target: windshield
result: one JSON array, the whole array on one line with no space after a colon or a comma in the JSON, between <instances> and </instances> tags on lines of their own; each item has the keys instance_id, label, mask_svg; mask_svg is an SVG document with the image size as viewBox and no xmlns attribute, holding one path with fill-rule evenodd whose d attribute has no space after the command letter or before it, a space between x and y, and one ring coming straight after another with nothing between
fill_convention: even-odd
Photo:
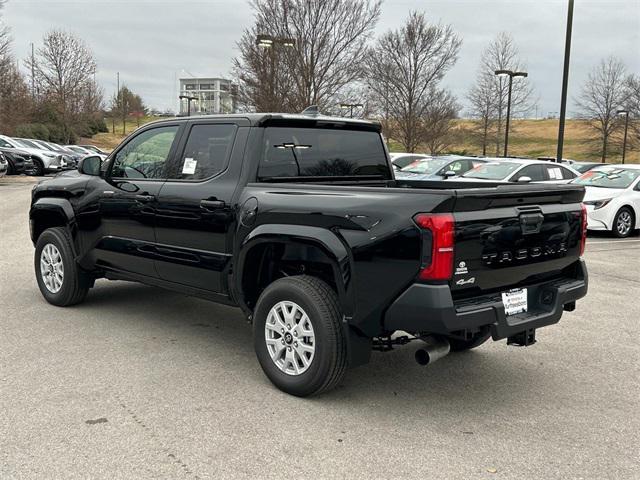
<instances>
[{"instance_id":1,"label":"windshield","mask_svg":"<svg viewBox=\"0 0 640 480\"><path fill-rule=\"evenodd\" d=\"M572 182L580 185L604 188L621 189L628 188L640 175L640 170L619 168L608 168L604 169L590 170Z\"/></svg>"},{"instance_id":2,"label":"windshield","mask_svg":"<svg viewBox=\"0 0 640 480\"><path fill-rule=\"evenodd\" d=\"M584 173L589 170L599 165L595 163L575 163L571 165L572 168L580 173Z\"/></svg>"},{"instance_id":3,"label":"windshield","mask_svg":"<svg viewBox=\"0 0 640 480\"><path fill-rule=\"evenodd\" d=\"M21 140L15 139L13 140L20 146L27 148L34 148L40 150L43 148L32 143L25 140L19 139Z\"/></svg>"},{"instance_id":4,"label":"windshield","mask_svg":"<svg viewBox=\"0 0 640 480\"><path fill-rule=\"evenodd\" d=\"M403 172L422 174L431 174L435 173L452 161L449 159L420 159L413 162L400 170Z\"/></svg>"},{"instance_id":5,"label":"windshield","mask_svg":"<svg viewBox=\"0 0 640 480\"><path fill-rule=\"evenodd\" d=\"M378 132L327 128L295 128L269 127L265 129L262 156L259 166L258 177L264 179L283 177L374 176L384 179L391 179L391 174L381 136Z\"/></svg>"},{"instance_id":6,"label":"windshield","mask_svg":"<svg viewBox=\"0 0 640 480\"><path fill-rule=\"evenodd\" d=\"M45 149L50 151L54 151L54 150L51 145L43 141L39 142L37 142L37 144L38 145ZM32 143L36 143L36 142L32 142Z\"/></svg>"},{"instance_id":7,"label":"windshield","mask_svg":"<svg viewBox=\"0 0 640 480\"><path fill-rule=\"evenodd\" d=\"M463 174L462 177L469 178L492 180L504 180L512 173L519 168L522 164L510 162L491 162L482 164Z\"/></svg>"}]
</instances>

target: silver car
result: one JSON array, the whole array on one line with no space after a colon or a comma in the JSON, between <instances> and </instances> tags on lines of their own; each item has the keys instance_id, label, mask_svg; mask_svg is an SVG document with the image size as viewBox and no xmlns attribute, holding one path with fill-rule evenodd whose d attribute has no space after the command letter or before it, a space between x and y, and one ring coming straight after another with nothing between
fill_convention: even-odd
<instances>
[{"instance_id":1,"label":"silver car","mask_svg":"<svg viewBox=\"0 0 640 480\"><path fill-rule=\"evenodd\" d=\"M34 163L32 173L35 175L40 176L50 172L57 172L62 170L61 161L62 163L62 156L51 151L43 149L37 145L27 141L23 141L6 136L0 135L0 146L11 148L19 149L24 151L31 155Z\"/></svg>"}]
</instances>

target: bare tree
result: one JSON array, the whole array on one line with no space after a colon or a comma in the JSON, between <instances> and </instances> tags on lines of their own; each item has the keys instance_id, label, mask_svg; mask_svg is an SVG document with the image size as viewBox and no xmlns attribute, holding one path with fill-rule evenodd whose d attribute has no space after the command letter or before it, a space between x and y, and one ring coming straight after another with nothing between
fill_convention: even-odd
<instances>
[{"instance_id":1,"label":"bare tree","mask_svg":"<svg viewBox=\"0 0 640 480\"><path fill-rule=\"evenodd\" d=\"M480 63L480 73L478 77L478 82L493 83L495 105L494 109L496 117L495 139L496 155L500 154L504 137L504 123L507 107L509 78L495 76L495 70L503 70L520 71L525 70L525 66L519 57L519 52L512 35L501 31L483 52ZM511 115L515 116L526 113L531 109L533 102L533 88L526 80L515 78L512 85Z\"/></svg>"},{"instance_id":2,"label":"bare tree","mask_svg":"<svg viewBox=\"0 0 640 480\"><path fill-rule=\"evenodd\" d=\"M45 35L42 47L38 48L34 59L28 58L25 62L31 67L32 63L38 90L41 94L55 109L60 118L63 135L67 141L72 137L72 124L81 112L77 109L80 104L79 98L91 84L93 75L96 70L96 64L90 51L81 40L69 33L62 31L54 30Z\"/></svg>"},{"instance_id":3,"label":"bare tree","mask_svg":"<svg viewBox=\"0 0 640 480\"><path fill-rule=\"evenodd\" d=\"M423 13L412 12L406 22L400 29L390 31L383 35L369 51L366 57L365 68L365 77L371 93L378 98L378 104L384 104L389 130L385 133L401 143L406 151L413 152L424 139L424 118L429 108L438 84L457 59L461 41L450 26L430 24Z\"/></svg>"},{"instance_id":4,"label":"bare tree","mask_svg":"<svg viewBox=\"0 0 640 480\"><path fill-rule=\"evenodd\" d=\"M498 97L494 75L482 70L478 75L476 83L471 88L467 95L467 98L470 104L470 112L471 116L477 119L472 135L477 138L481 145L483 157L487 155L487 148L489 144L491 135L496 124L496 118L498 115Z\"/></svg>"},{"instance_id":5,"label":"bare tree","mask_svg":"<svg viewBox=\"0 0 640 480\"><path fill-rule=\"evenodd\" d=\"M423 135L422 141L427 147L431 155L440 154L444 150L451 145L453 139L451 135L452 124L452 120L456 118L459 107L454 96L449 91L443 90L435 90L432 94L427 108L423 116L423 121L422 125Z\"/></svg>"},{"instance_id":6,"label":"bare tree","mask_svg":"<svg viewBox=\"0 0 640 480\"><path fill-rule=\"evenodd\" d=\"M629 110L629 128L627 149L635 149L640 148L640 76L636 74L629 74L625 81L625 89L623 105L624 109Z\"/></svg>"},{"instance_id":7,"label":"bare tree","mask_svg":"<svg viewBox=\"0 0 640 480\"><path fill-rule=\"evenodd\" d=\"M591 71L579 97L576 101L580 114L584 118L590 120L590 126L598 133L601 144L600 150L602 162L606 161L611 136L619 125L616 112L622 106L625 99L625 80L626 70L622 61L614 57L610 57L602 61Z\"/></svg>"},{"instance_id":8,"label":"bare tree","mask_svg":"<svg viewBox=\"0 0 640 480\"><path fill-rule=\"evenodd\" d=\"M380 15L381 0L253 0L252 5L255 12L255 26L245 31L239 43L240 56L234 60L234 70L240 84L239 95L241 102L257 110L272 110L299 111L314 103L322 107L335 103L335 98L343 88L362 77L362 64L367 41L370 37ZM274 42L271 48L263 50L256 45L256 37L259 33L278 39L293 39L293 46L289 47Z\"/></svg>"},{"instance_id":9,"label":"bare tree","mask_svg":"<svg viewBox=\"0 0 640 480\"><path fill-rule=\"evenodd\" d=\"M240 57L233 60L233 71L238 83L237 102L241 108L261 112L292 112L296 111L290 89L293 84L292 72L288 66L286 54L283 49L290 48L278 43L268 48L257 45L256 38L269 27L254 25L251 29L245 30L238 44L241 53Z\"/></svg>"},{"instance_id":10,"label":"bare tree","mask_svg":"<svg viewBox=\"0 0 640 480\"><path fill-rule=\"evenodd\" d=\"M147 109L140 95L133 93L126 85L120 86L120 91L113 95L110 102L111 114L113 118L119 117L122 121L122 134L126 135L126 120L132 113L137 112L144 113Z\"/></svg>"}]
</instances>

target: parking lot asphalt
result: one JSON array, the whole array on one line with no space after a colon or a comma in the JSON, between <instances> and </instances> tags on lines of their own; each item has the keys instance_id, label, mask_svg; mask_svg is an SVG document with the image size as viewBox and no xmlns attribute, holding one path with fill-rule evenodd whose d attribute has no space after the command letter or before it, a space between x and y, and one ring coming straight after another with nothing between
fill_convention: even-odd
<instances>
[{"instance_id":1,"label":"parking lot asphalt","mask_svg":"<svg viewBox=\"0 0 640 480\"><path fill-rule=\"evenodd\" d=\"M620 241L604 235L589 238L586 257L590 276L590 292L573 313L566 313L559 324L537 331L538 343L528 348L508 347L505 341L488 343L474 351L450 355L426 368L414 362L415 347L407 346L387 354L374 353L370 364L351 370L337 390L313 399L299 399L279 392L265 378L253 354L250 326L235 309L133 283L98 281L82 305L62 309L47 304L39 293L34 276L33 249L28 233L29 181L1 180L0 194L0 478L111 478L173 478L177 479L238 478L639 479L640 407L640 236Z\"/></svg>"}]
</instances>

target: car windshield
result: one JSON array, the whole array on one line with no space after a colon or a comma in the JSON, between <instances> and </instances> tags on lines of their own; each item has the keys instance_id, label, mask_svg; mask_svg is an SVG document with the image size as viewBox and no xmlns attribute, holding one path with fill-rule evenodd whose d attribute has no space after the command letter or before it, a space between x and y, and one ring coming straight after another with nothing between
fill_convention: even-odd
<instances>
[{"instance_id":1,"label":"car windshield","mask_svg":"<svg viewBox=\"0 0 640 480\"><path fill-rule=\"evenodd\" d=\"M580 185L603 188L622 189L628 188L640 175L640 170L619 168L607 168L605 169L597 169L588 171L572 182Z\"/></svg>"},{"instance_id":2,"label":"car windshield","mask_svg":"<svg viewBox=\"0 0 640 480\"><path fill-rule=\"evenodd\" d=\"M40 150L44 148L23 139L17 140L19 139L14 139L15 142L19 145L23 147L30 148L34 148Z\"/></svg>"},{"instance_id":3,"label":"car windshield","mask_svg":"<svg viewBox=\"0 0 640 480\"><path fill-rule=\"evenodd\" d=\"M571 166L572 168L580 173L584 173L589 170L596 167L599 164L591 163L573 163Z\"/></svg>"},{"instance_id":4,"label":"car windshield","mask_svg":"<svg viewBox=\"0 0 640 480\"><path fill-rule=\"evenodd\" d=\"M431 174L435 173L452 161L449 159L420 159L416 160L400 170L403 172L414 173L421 174Z\"/></svg>"},{"instance_id":5,"label":"car windshield","mask_svg":"<svg viewBox=\"0 0 640 480\"><path fill-rule=\"evenodd\" d=\"M492 180L504 180L512 173L519 168L522 164L511 162L491 162L482 164L463 174L462 177L469 178Z\"/></svg>"},{"instance_id":6,"label":"car windshield","mask_svg":"<svg viewBox=\"0 0 640 480\"><path fill-rule=\"evenodd\" d=\"M50 151L55 151L53 147L49 144L43 141L42 142L38 142L38 145L40 145L44 148ZM33 143L35 143L34 141Z\"/></svg>"}]
</instances>

